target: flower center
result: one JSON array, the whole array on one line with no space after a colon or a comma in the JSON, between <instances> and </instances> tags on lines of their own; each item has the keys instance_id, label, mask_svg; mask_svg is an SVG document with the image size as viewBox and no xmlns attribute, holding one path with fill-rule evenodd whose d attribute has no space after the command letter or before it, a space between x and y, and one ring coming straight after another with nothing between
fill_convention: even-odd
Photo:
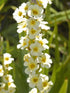
<instances>
[{"instance_id":1,"label":"flower center","mask_svg":"<svg viewBox=\"0 0 70 93\"><path fill-rule=\"evenodd\" d=\"M21 27L24 28L26 27L26 24L25 24Z\"/></svg>"},{"instance_id":2,"label":"flower center","mask_svg":"<svg viewBox=\"0 0 70 93\"><path fill-rule=\"evenodd\" d=\"M24 10L28 10L28 6L25 6Z\"/></svg>"},{"instance_id":3,"label":"flower center","mask_svg":"<svg viewBox=\"0 0 70 93\"><path fill-rule=\"evenodd\" d=\"M5 67L9 67L9 64L6 64Z\"/></svg>"},{"instance_id":4,"label":"flower center","mask_svg":"<svg viewBox=\"0 0 70 93\"><path fill-rule=\"evenodd\" d=\"M35 34L36 30L32 29L31 32L33 34Z\"/></svg>"},{"instance_id":5,"label":"flower center","mask_svg":"<svg viewBox=\"0 0 70 93\"><path fill-rule=\"evenodd\" d=\"M46 82L43 82L43 87L46 87L48 83L49 82L44 81Z\"/></svg>"},{"instance_id":6,"label":"flower center","mask_svg":"<svg viewBox=\"0 0 70 93\"><path fill-rule=\"evenodd\" d=\"M39 42L43 47L43 41L40 40Z\"/></svg>"},{"instance_id":7,"label":"flower center","mask_svg":"<svg viewBox=\"0 0 70 93\"><path fill-rule=\"evenodd\" d=\"M26 44L25 40L23 43L23 46L27 45Z\"/></svg>"},{"instance_id":8,"label":"flower center","mask_svg":"<svg viewBox=\"0 0 70 93\"><path fill-rule=\"evenodd\" d=\"M38 14L38 11L36 10L32 10L33 14L36 15Z\"/></svg>"},{"instance_id":9,"label":"flower center","mask_svg":"<svg viewBox=\"0 0 70 93\"><path fill-rule=\"evenodd\" d=\"M31 25L35 25L35 20L31 20Z\"/></svg>"},{"instance_id":10,"label":"flower center","mask_svg":"<svg viewBox=\"0 0 70 93\"><path fill-rule=\"evenodd\" d=\"M39 2L42 4L43 2L40 0Z\"/></svg>"},{"instance_id":11,"label":"flower center","mask_svg":"<svg viewBox=\"0 0 70 93\"><path fill-rule=\"evenodd\" d=\"M36 68L35 67L35 64L33 63L32 63L28 66L32 69Z\"/></svg>"},{"instance_id":12,"label":"flower center","mask_svg":"<svg viewBox=\"0 0 70 93\"><path fill-rule=\"evenodd\" d=\"M27 62L29 62L29 60L27 59L24 60Z\"/></svg>"},{"instance_id":13,"label":"flower center","mask_svg":"<svg viewBox=\"0 0 70 93\"><path fill-rule=\"evenodd\" d=\"M2 71L2 69L0 69L0 74Z\"/></svg>"},{"instance_id":14,"label":"flower center","mask_svg":"<svg viewBox=\"0 0 70 93\"><path fill-rule=\"evenodd\" d=\"M36 83L38 82L38 78L36 76L34 79L33 77L33 82Z\"/></svg>"},{"instance_id":15,"label":"flower center","mask_svg":"<svg viewBox=\"0 0 70 93\"><path fill-rule=\"evenodd\" d=\"M19 11L18 14L20 17L22 14L22 12Z\"/></svg>"},{"instance_id":16,"label":"flower center","mask_svg":"<svg viewBox=\"0 0 70 93\"><path fill-rule=\"evenodd\" d=\"M9 77L7 75L6 80L9 80Z\"/></svg>"},{"instance_id":17,"label":"flower center","mask_svg":"<svg viewBox=\"0 0 70 93\"><path fill-rule=\"evenodd\" d=\"M36 52L38 51L38 48L36 47L35 46L33 50Z\"/></svg>"},{"instance_id":18,"label":"flower center","mask_svg":"<svg viewBox=\"0 0 70 93\"><path fill-rule=\"evenodd\" d=\"M5 57L5 60L8 61L9 59L9 57Z\"/></svg>"},{"instance_id":19,"label":"flower center","mask_svg":"<svg viewBox=\"0 0 70 93\"><path fill-rule=\"evenodd\" d=\"M46 62L46 58L42 58L42 62L45 63Z\"/></svg>"},{"instance_id":20,"label":"flower center","mask_svg":"<svg viewBox=\"0 0 70 93\"><path fill-rule=\"evenodd\" d=\"M40 0L36 2L38 3L37 4L40 6L42 6L43 2Z\"/></svg>"},{"instance_id":21,"label":"flower center","mask_svg":"<svg viewBox=\"0 0 70 93\"><path fill-rule=\"evenodd\" d=\"M8 82L8 86L12 85L11 84L11 82Z\"/></svg>"}]
</instances>

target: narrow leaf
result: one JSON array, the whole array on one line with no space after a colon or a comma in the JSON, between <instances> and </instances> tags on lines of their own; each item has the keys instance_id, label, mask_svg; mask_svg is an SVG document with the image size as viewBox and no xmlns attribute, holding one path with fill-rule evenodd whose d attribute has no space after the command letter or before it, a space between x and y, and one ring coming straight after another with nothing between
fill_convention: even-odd
<instances>
[{"instance_id":1,"label":"narrow leaf","mask_svg":"<svg viewBox=\"0 0 70 93\"><path fill-rule=\"evenodd\" d=\"M67 93L68 81L67 79L66 79L63 84L59 92L60 93Z\"/></svg>"}]
</instances>

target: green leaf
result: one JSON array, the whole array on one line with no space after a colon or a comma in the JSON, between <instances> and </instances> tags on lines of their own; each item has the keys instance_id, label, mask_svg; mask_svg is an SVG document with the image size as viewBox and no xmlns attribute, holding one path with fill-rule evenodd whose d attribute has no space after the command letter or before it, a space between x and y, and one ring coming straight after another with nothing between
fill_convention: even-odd
<instances>
[{"instance_id":1,"label":"green leaf","mask_svg":"<svg viewBox=\"0 0 70 93\"><path fill-rule=\"evenodd\" d=\"M54 84L50 92L48 93L59 93L60 90L64 81L64 80L68 79L66 80L70 79L70 54L68 57L67 55L66 61L65 59L64 64L60 65L62 67L58 70L57 68L56 70L57 74L56 72L56 79ZM64 92L63 91L63 93L64 93ZM68 91L68 93L69 93L69 92Z\"/></svg>"},{"instance_id":2,"label":"green leaf","mask_svg":"<svg viewBox=\"0 0 70 93\"><path fill-rule=\"evenodd\" d=\"M70 55L70 19L68 23L69 30L68 37L69 35L68 40L69 38L68 43L68 52Z\"/></svg>"},{"instance_id":3,"label":"green leaf","mask_svg":"<svg viewBox=\"0 0 70 93\"><path fill-rule=\"evenodd\" d=\"M62 11L64 7L61 1L57 0L53 0L54 4L58 7L56 8L60 8Z\"/></svg>"},{"instance_id":4,"label":"green leaf","mask_svg":"<svg viewBox=\"0 0 70 93\"><path fill-rule=\"evenodd\" d=\"M55 46L56 44L55 51L55 61L58 63L60 60L59 50L58 47L59 49L58 37L58 27L56 21L55 24Z\"/></svg>"},{"instance_id":5,"label":"green leaf","mask_svg":"<svg viewBox=\"0 0 70 93\"><path fill-rule=\"evenodd\" d=\"M67 93L68 84L68 80L66 79L63 84L59 92L60 93Z\"/></svg>"},{"instance_id":6,"label":"green leaf","mask_svg":"<svg viewBox=\"0 0 70 93\"><path fill-rule=\"evenodd\" d=\"M11 44L15 44L16 46L18 39L17 28L17 24L12 24L7 27L9 28L5 28L2 32L3 37L7 39L5 40L8 40Z\"/></svg>"},{"instance_id":7,"label":"green leaf","mask_svg":"<svg viewBox=\"0 0 70 93\"><path fill-rule=\"evenodd\" d=\"M5 4L4 2L1 6L0 4L0 11L1 11Z\"/></svg>"},{"instance_id":8,"label":"green leaf","mask_svg":"<svg viewBox=\"0 0 70 93\"><path fill-rule=\"evenodd\" d=\"M0 0L0 12L1 10L4 6L7 1L8 0Z\"/></svg>"},{"instance_id":9,"label":"green leaf","mask_svg":"<svg viewBox=\"0 0 70 93\"><path fill-rule=\"evenodd\" d=\"M59 24L65 21L69 21L68 20L69 17L70 20L70 10L66 10L68 11L64 11L53 14L49 15L50 21L49 19L49 24L52 26L54 26L56 20L57 24ZM46 19L47 21L47 16ZM68 18L66 17L68 16Z\"/></svg>"}]
</instances>

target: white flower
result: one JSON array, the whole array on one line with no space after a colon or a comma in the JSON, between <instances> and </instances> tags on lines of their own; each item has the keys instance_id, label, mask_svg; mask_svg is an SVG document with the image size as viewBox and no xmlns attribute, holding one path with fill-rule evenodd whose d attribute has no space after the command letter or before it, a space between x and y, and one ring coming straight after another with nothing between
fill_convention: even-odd
<instances>
[{"instance_id":1,"label":"white flower","mask_svg":"<svg viewBox=\"0 0 70 93\"><path fill-rule=\"evenodd\" d=\"M4 83L0 83L0 93L4 93L2 92L6 93L4 91L7 91L3 89L6 87L5 86L5 84Z\"/></svg>"},{"instance_id":2,"label":"white flower","mask_svg":"<svg viewBox=\"0 0 70 93\"><path fill-rule=\"evenodd\" d=\"M4 73L2 65L0 65L0 77L2 77Z\"/></svg>"},{"instance_id":3,"label":"white flower","mask_svg":"<svg viewBox=\"0 0 70 93\"><path fill-rule=\"evenodd\" d=\"M49 78L49 77L43 74L40 74L40 75L42 79L42 81L47 80L48 82Z\"/></svg>"},{"instance_id":4,"label":"white flower","mask_svg":"<svg viewBox=\"0 0 70 93\"><path fill-rule=\"evenodd\" d=\"M50 89L53 84L52 81L49 81L49 77L43 74L40 74L42 81L42 87L43 91L42 89L41 93L47 93Z\"/></svg>"},{"instance_id":5,"label":"white flower","mask_svg":"<svg viewBox=\"0 0 70 93\"><path fill-rule=\"evenodd\" d=\"M8 74L3 76L3 80L5 83L9 82L13 82L15 80L13 80L11 75Z\"/></svg>"},{"instance_id":6,"label":"white flower","mask_svg":"<svg viewBox=\"0 0 70 93\"><path fill-rule=\"evenodd\" d=\"M1 93L8 93L8 91L4 89L3 88L0 92Z\"/></svg>"},{"instance_id":7,"label":"white flower","mask_svg":"<svg viewBox=\"0 0 70 93\"><path fill-rule=\"evenodd\" d=\"M35 74L34 75L30 75L28 79L27 78L27 82L28 82L30 87L32 88L36 87L35 86L39 88L40 84L41 86L41 81L42 81L39 75Z\"/></svg>"},{"instance_id":8,"label":"white flower","mask_svg":"<svg viewBox=\"0 0 70 93\"><path fill-rule=\"evenodd\" d=\"M32 17L33 18L29 18L27 24L29 29L30 28L38 28L40 24L40 22L35 19Z\"/></svg>"},{"instance_id":9,"label":"white flower","mask_svg":"<svg viewBox=\"0 0 70 93\"><path fill-rule=\"evenodd\" d=\"M30 39L34 39L36 35L38 35L40 32L41 31L40 28L35 29L37 28L30 28L28 32L29 36Z\"/></svg>"},{"instance_id":10,"label":"white flower","mask_svg":"<svg viewBox=\"0 0 70 93\"><path fill-rule=\"evenodd\" d=\"M27 19L25 18L23 22L19 24L18 23L17 29L18 27L17 32L20 33L24 31L27 31Z\"/></svg>"},{"instance_id":11,"label":"white flower","mask_svg":"<svg viewBox=\"0 0 70 93\"><path fill-rule=\"evenodd\" d=\"M45 45L49 42L48 41L47 39L42 39L42 35L40 33L38 37L36 37L36 41L37 39L38 41L44 49L49 49L48 45Z\"/></svg>"},{"instance_id":12,"label":"white flower","mask_svg":"<svg viewBox=\"0 0 70 93\"><path fill-rule=\"evenodd\" d=\"M14 83L12 82L8 82L8 93L15 93L16 89L15 90L16 87Z\"/></svg>"},{"instance_id":13,"label":"white flower","mask_svg":"<svg viewBox=\"0 0 70 93\"><path fill-rule=\"evenodd\" d=\"M28 47L29 43L29 38L28 40L27 36L23 37L21 37L19 42L21 43L17 45L18 50L19 48L23 49Z\"/></svg>"},{"instance_id":14,"label":"white flower","mask_svg":"<svg viewBox=\"0 0 70 93\"><path fill-rule=\"evenodd\" d=\"M37 60L34 60L32 57L27 64L28 67L25 69L25 72L26 74L35 73L35 72L39 67L38 63L37 65Z\"/></svg>"},{"instance_id":15,"label":"white flower","mask_svg":"<svg viewBox=\"0 0 70 93\"><path fill-rule=\"evenodd\" d=\"M29 7L28 14L29 17L33 17L37 18L41 17L43 13L43 9L36 4L34 5L32 5Z\"/></svg>"},{"instance_id":16,"label":"white flower","mask_svg":"<svg viewBox=\"0 0 70 93\"><path fill-rule=\"evenodd\" d=\"M45 54L42 54L42 55L39 59L42 67L50 68L51 66L52 60L50 58L50 54L49 56L46 52Z\"/></svg>"},{"instance_id":17,"label":"white flower","mask_svg":"<svg viewBox=\"0 0 70 93\"><path fill-rule=\"evenodd\" d=\"M42 53L43 48L42 47L39 42L36 42L30 45L31 52L31 55L36 56L40 56Z\"/></svg>"},{"instance_id":18,"label":"white flower","mask_svg":"<svg viewBox=\"0 0 70 93\"><path fill-rule=\"evenodd\" d=\"M24 57L24 66L28 66L26 65L28 64L30 59L32 59L31 55L28 53L29 54L25 54Z\"/></svg>"},{"instance_id":19,"label":"white flower","mask_svg":"<svg viewBox=\"0 0 70 93\"><path fill-rule=\"evenodd\" d=\"M28 3L22 3L20 7L19 8L23 13L25 10L25 13L27 13L30 5L30 2L26 2Z\"/></svg>"},{"instance_id":20,"label":"white flower","mask_svg":"<svg viewBox=\"0 0 70 93\"><path fill-rule=\"evenodd\" d=\"M15 84L14 83L9 81L8 84L9 89L11 87L12 88L16 88Z\"/></svg>"},{"instance_id":21,"label":"white flower","mask_svg":"<svg viewBox=\"0 0 70 93\"><path fill-rule=\"evenodd\" d=\"M14 11L13 16L13 17L17 22L18 23L22 22L25 18L24 18L26 15L25 11L23 12L19 9L18 8Z\"/></svg>"},{"instance_id":22,"label":"white flower","mask_svg":"<svg viewBox=\"0 0 70 93\"><path fill-rule=\"evenodd\" d=\"M33 88L29 93L37 93L37 88Z\"/></svg>"},{"instance_id":23,"label":"white flower","mask_svg":"<svg viewBox=\"0 0 70 93\"><path fill-rule=\"evenodd\" d=\"M9 71L13 69L10 65L9 67L9 64L4 64L4 68L8 70Z\"/></svg>"},{"instance_id":24,"label":"white flower","mask_svg":"<svg viewBox=\"0 0 70 93\"><path fill-rule=\"evenodd\" d=\"M45 82L44 80L43 85L47 85L45 86L43 86L43 91L42 89L41 93L48 93L50 90L52 85L53 85L52 81L49 81L48 84L46 80Z\"/></svg>"},{"instance_id":25,"label":"white flower","mask_svg":"<svg viewBox=\"0 0 70 93\"><path fill-rule=\"evenodd\" d=\"M13 63L11 62L14 61L14 58L11 58L11 55L8 53L4 53L4 62L5 66L7 64Z\"/></svg>"},{"instance_id":26,"label":"white flower","mask_svg":"<svg viewBox=\"0 0 70 93\"><path fill-rule=\"evenodd\" d=\"M48 23L44 21L40 21L40 23L39 27L41 27L41 29L48 30L51 28L45 24L47 24Z\"/></svg>"},{"instance_id":27,"label":"white flower","mask_svg":"<svg viewBox=\"0 0 70 93\"><path fill-rule=\"evenodd\" d=\"M16 89L12 87L9 87L8 89L8 93L15 93Z\"/></svg>"},{"instance_id":28,"label":"white flower","mask_svg":"<svg viewBox=\"0 0 70 93\"><path fill-rule=\"evenodd\" d=\"M37 0L37 4L40 6L43 6L43 8L46 8L48 4L51 4L52 3L51 0Z\"/></svg>"}]
</instances>

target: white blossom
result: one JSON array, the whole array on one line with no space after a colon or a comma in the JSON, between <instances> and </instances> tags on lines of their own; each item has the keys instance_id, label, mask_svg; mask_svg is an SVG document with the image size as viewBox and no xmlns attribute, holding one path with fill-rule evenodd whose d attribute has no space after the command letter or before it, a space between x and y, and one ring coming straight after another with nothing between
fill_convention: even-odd
<instances>
[{"instance_id":1,"label":"white blossom","mask_svg":"<svg viewBox=\"0 0 70 93\"><path fill-rule=\"evenodd\" d=\"M49 56L46 52L45 54L42 54L42 55L39 59L40 62L42 67L50 68L52 63L52 60L50 58L50 54Z\"/></svg>"},{"instance_id":2,"label":"white blossom","mask_svg":"<svg viewBox=\"0 0 70 93\"><path fill-rule=\"evenodd\" d=\"M37 88L33 88L29 93L37 93Z\"/></svg>"},{"instance_id":3,"label":"white blossom","mask_svg":"<svg viewBox=\"0 0 70 93\"><path fill-rule=\"evenodd\" d=\"M32 76L31 74L27 80L27 82L28 82L30 87L32 88L36 87L35 86L39 88L41 84L41 80L42 81L40 76L36 74L33 74Z\"/></svg>"},{"instance_id":4,"label":"white blossom","mask_svg":"<svg viewBox=\"0 0 70 93\"><path fill-rule=\"evenodd\" d=\"M13 14L13 17L17 22L18 23L22 22L25 18L24 18L26 15L25 11L23 12L22 13L21 9L17 8L16 9Z\"/></svg>"},{"instance_id":5,"label":"white blossom","mask_svg":"<svg viewBox=\"0 0 70 93\"><path fill-rule=\"evenodd\" d=\"M48 30L51 28L45 24L49 23L48 22L42 21L40 19L40 25L38 26L42 28L40 29Z\"/></svg>"},{"instance_id":6,"label":"white blossom","mask_svg":"<svg viewBox=\"0 0 70 93\"><path fill-rule=\"evenodd\" d=\"M37 0L37 4L40 6L43 6L43 8L46 8L48 4L51 4L52 3L51 0Z\"/></svg>"},{"instance_id":7,"label":"white blossom","mask_svg":"<svg viewBox=\"0 0 70 93\"><path fill-rule=\"evenodd\" d=\"M26 37L21 37L19 43L21 43L17 45L18 50L19 48L23 49L27 47L28 47L29 43L29 39Z\"/></svg>"},{"instance_id":8,"label":"white blossom","mask_svg":"<svg viewBox=\"0 0 70 93\"><path fill-rule=\"evenodd\" d=\"M39 34L38 38L37 36L36 39L41 45L44 49L49 49L49 46L45 44L49 43L48 42L48 40L46 39L42 39L42 34Z\"/></svg>"},{"instance_id":9,"label":"white blossom","mask_svg":"<svg viewBox=\"0 0 70 93\"><path fill-rule=\"evenodd\" d=\"M15 93L16 89L12 87L9 87L8 89L8 93Z\"/></svg>"},{"instance_id":10,"label":"white blossom","mask_svg":"<svg viewBox=\"0 0 70 93\"><path fill-rule=\"evenodd\" d=\"M27 13L30 5L31 5L30 2L26 2L28 3L22 3L20 7L18 8L24 13L25 11L25 15Z\"/></svg>"},{"instance_id":11,"label":"white blossom","mask_svg":"<svg viewBox=\"0 0 70 93\"><path fill-rule=\"evenodd\" d=\"M25 72L26 74L35 73L35 72L39 67L38 63L37 65L37 60L35 60L31 58L27 64L27 69L26 67Z\"/></svg>"},{"instance_id":12,"label":"white blossom","mask_svg":"<svg viewBox=\"0 0 70 93\"><path fill-rule=\"evenodd\" d=\"M14 61L14 58L11 58L11 55L8 53L4 53L4 62L5 66L7 64L13 63L11 62Z\"/></svg>"},{"instance_id":13,"label":"white blossom","mask_svg":"<svg viewBox=\"0 0 70 93\"><path fill-rule=\"evenodd\" d=\"M2 77L4 73L3 68L2 64L1 66L0 64L0 77Z\"/></svg>"},{"instance_id":14,"label":"white blossom","mask_svg":"<svg viewBox=\"0 0 70 93\"><path fill-rule=\"evenodd\" d=\"M31 52L31 55L36 56L40 56L42 53L43 48L42 47L39 42L36 42L30 45Z\"/></svg>"},{"instance_id":15,"label":"white blossom","mask_svg":"<svg viewBox=\"0 0 70 93\"><path fill-rule=\"evenodd\" d=\"M40 32L41 31L40 28L30 28L28 31L29 37L30 39L34 39Z\"/></svg>"},{"instance_id":16,"label":"white blossom","mask_svg":"<svg viewBox=\"0 0 70 93\"><path fill-rule=\"evenodd\" d=\"M36 18L35 20L32 16L30 19L29 17L27 24L29 29L30 28L38 28L40 24L39 20L38 22Z\"/></svg>"},{"instance_id":17,"label":"white blossom","mask_svg":"<svg viewBox=\"0 0 70 93\"><path fill-rule=\"evenodd\" d=\"M43 13L43 9L36 4L32 5L29 7L28 13L28 16L37 18L41 17Z\"/></svg>"},{"instance_id":18,"label":"white blossom","mask_svg":"<svg viewBox=\"0 0 70 93\"><path fill-rule=\"evenodd\" d=\"M50 90L52 85L53 85L52 81L49 81L49 77L43 74L40 74L42 81L42 88L41 93L46 93L50 91L48 90Z\"/></svg>"},{"instance_id":19,"label":"white blossom","mask_svg":"<svg viewBox=\"0 0 70 93\"><path fill-rule=\"evenodd\" d=\"M24 31L27 31L27 19L25 18L23 22L19 24L18 23L17 29L18 27L17 32L20 33Z\"/></svg>"},{"instance_id":20,"label":"white blossom","mask_svg":"<svg viewBox=\"0 0 70 93\"><path fill-rule=\"evenodd\" d=\"M6 83L15 81L12 79L12 75L8 74L3 76L3 81Z\"/></svg>"}]
</instances>

